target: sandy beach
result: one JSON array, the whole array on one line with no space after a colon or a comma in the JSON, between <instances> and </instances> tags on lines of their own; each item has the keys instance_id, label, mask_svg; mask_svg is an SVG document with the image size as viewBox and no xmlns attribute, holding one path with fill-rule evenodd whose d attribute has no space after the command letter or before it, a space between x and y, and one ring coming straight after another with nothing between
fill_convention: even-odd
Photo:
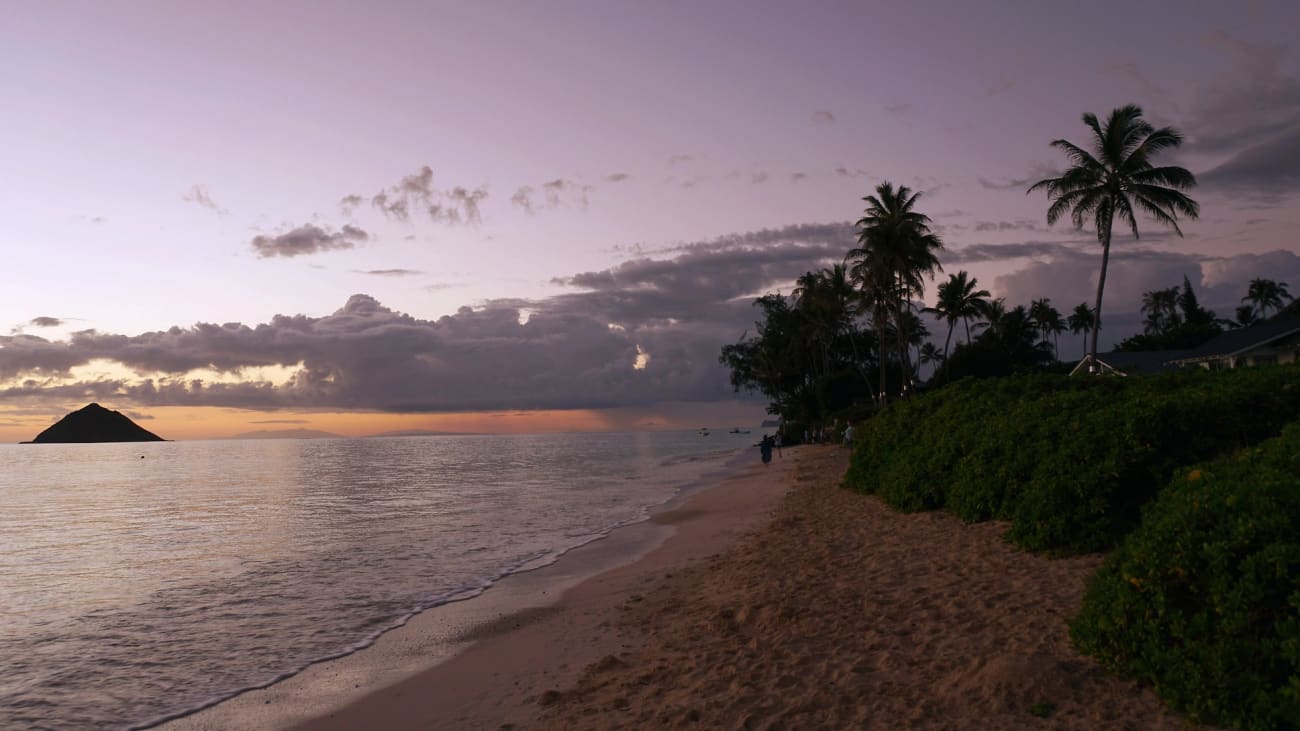
<instances>
[{"instance_id":1,"label":"sandy beach","mask_svg":"<svg viewBox=\"0 0 1300 731\"><path fill-rule=\"evenodd\" d=\"M813 445L788 451L770 467L755 465L655 517L645 530L671 526L671 535L637 560L572 584L556 599L525 607L508 598L455 631L455 656L407 675L322 693L320 679L336 675L326 662L293 693L274 685L175 724L183 728L416 729L805 728L903 728L1190 729L1146 688L1112 677L1070 647L1065 622L1076 610L1099 555L1053 561L1017 550L1001 539L1001 524L966 525L946 514L899 515L874 498L839 489L848 451Z\"/></svg>"}]
</instances>

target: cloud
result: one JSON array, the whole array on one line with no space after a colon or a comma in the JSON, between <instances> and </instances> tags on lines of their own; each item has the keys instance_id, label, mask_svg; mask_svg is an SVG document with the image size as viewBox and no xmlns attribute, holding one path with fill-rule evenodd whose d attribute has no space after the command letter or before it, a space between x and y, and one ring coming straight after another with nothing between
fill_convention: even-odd
<instances>
[{"instance_id":1,"label":"cloud","mask_svg":"<svg viewBox=\"0 0 1300 731\"><path fill-rule=\"evenodd\" d=\"M845 166L839 166L834 169L834 171L837 176L844 177L855 178L867 175L867 171L860 169L850 169Z\"/></svg>"},{"instance_id":2,"label":"cloud","mask_svg":"<svg viewBox=\"0 0 1300 731\"><path fill-rule=\"evenodd\" d=\"M10 403L38 400L94 398L144 407L167 405L215 405L242 408L314 408L430 411L629 407L668 401L708 401L734 398L725 372L717 362L718 350L753 326L753 297L775 288L788 290L799 273L838 261L853 244L852 226L848 222L785 227L681 244L656 257L642 256L607 269L584 272L559 280L568 291L549 298L495 300L436 319L423 319L392 310L366 294L353 295L339 310L325 316L279 315L257 325L204 323L129 336L85 330L60 342L27 335L0 336L0 400ZM120 363L136 376L71 382L70 368L100 359ZM266 366L286 367L292 375L280 381L196 378L193 371L211 371L236 376Z\"/></svg>"},{"instance_id":3,"label":"cloud","mask_svg":"<svg viewBox=\"0 0 1300 731\"><path fill-rule=\"evenodd\" d=\"M1005 181L995 181L981 177L976 179L982 188L994 190L1018 190L1023 191L1040 180L1048 178L1058 177L1061 173L1057 168L1036 161L1032 166L1029 174L1022 178L1012 178Z\"/></svg>"},{"instance_id":4,"label":"cloud","mask_svg":"<svg viewBox=\"0 0 1300 731\"><path fill-rule=\"evenodd\" d=\"M1041 230L1039 226L1036 222L1022 219L1015 221L980 221L974 224L974 231L979 232L1033 231L1037 231Z\"/></svg>"},{"instance_id":5,"label":"cloud","mask_svg":"<svg viewBox=\"0 0 1300 731\"><path fill-rule=\"evenodd\" d=\"M592 187L568 179L558 178L542 184L542 191L548 207L553 208L557 207L564 203L573 203L585 208L588 204L588 194L592 189Z\"/></svg>"},{"instance_id":6,"label":"cloud","mask_svg":"<svg viewBox=\"0 0 1300 731\"><path fill-rule=\"evenodd\" d=\"M1300 121L1294 126L1263 142L1243 149L1218 166L1199 177L1199 182L1208 189L1220 189L1232 193L1242 193L1273 199L1300 191Z\"/></svg>"},{"instance_id":7,"label":"cloud","mask_svg":"<svg viewBox=\"0 0 1300 731\"><path fill-rule=\"evenodd\" d=\"M585 209L589 204L588 194L595 188L589 185L563 178L556 179L542 183L539 189L526 185L517 189L511 199L512 204L522 209L530 215L535 214L540 208L554 209L567 204Z\"/></svg>"},{"instance_id":8,"label":"cloud","mask_svg":"<svg viewBox=\"0 0 1300 731\"><path fill-rule=\"evenodd\" d=\"M446 189L435 187L432 169L427 165L404 177L395 185L384 189L368 198L370 205L388 218L408 223L414 213L422 213L435 223L452 225L481 223L480 205L489 195L485 187L471 189L464 186L454 186ZM353 193L340 199L340 207L345 214L349 214L367 198Z\"/></svg>"},{"instance_id":9,"label":"cloud","mask_svg":"<svg viewBox=\"0 0 1300 731\"><path fill-rule=\"evenodd\" d=\"M790 175L791 182L796 183L800 182L807 179L809 177L807 173L803 172L792 172Z\"/></svg>"},{"instance_id":10,"label":"cloud","mask_svg":"<svg viewBox=\"0 0 1300 731\"><path fill-rule=\"evenodd\" d=\"M309 420L303 419L267 419L263 420L250 420L248 424L257 424L261 425L268 424L302 424L309 423Z\"/></svg>"},{"instance_id":11,"label":"cloud","mask_svg":"<svg viewBox=\"0 0 1300 731\"><path fill-rule=\"evenodd\" d=\"M760 170L751 172L750 177L751 184L761 184L767 182L769 178L769 173L765 171Z\"/></svg>"},{"instance_id":12,"label":"cloud","mask_svg":"<svg viewBox=\"0 0 1300 731\"><path fill-rule=\"evenodd\" d=\"M258 235L251 240L250 245L260 258L291 257L314 254L326 251L350 249L355 247L357 243L369 240L369 234L358 227L348 224L336 232L327 230L314 224L307 224L275 236Z\"/></svg>"},{"instance_id":13,"label":"cloud","mask_svg":"<svg viewBox=\"0 0 1300 731\"><path fill-rule=\"evenodd\" d=\"M212 199L204 186L194 184L189 191L182 196L182 200L193 203L213 211L220 215L226 215L230 212L216 204Z\"/></svg>"},{"instance_id":14,"label":"cloud","mask_svg":"<svg viewBox=\"0 0 1300 731\"><path fill-rule=\"evenodd\" d=\"M521 186L513 195L511 199L512 204L523 209L527 213L531 215L535 213L536 209L536 204L533 199L534 189L530 186Z\"/></svg>"},{"instance_id":15,"label":"cloud","mask_svg":"<svg viewBox=\"0 0 1300 731\"><path fill-rule=\"evenodd\" d=\"M834 123L836 118L832 112L828 111L815 111L812 116L812 121L816 123L825 124L829 124Z\"/></svg>"},{"instance_id":16,"label":"cloud","mask_svg":"<svg viewBox=\"0 0 1300 731\"><path fill-rule=\"evenodd\" d=\"M984 92L984 96L990 97L999 95L1013 88L1017 82L1007 78L1003 78L987 87Z\"/></svg>"},{"instance_id":17,"label":"cloud","mask_svg":"<svg viewBox=\"0 0 1300 731\"><path fill-rule=\"evenodd\" d=\"M1289 68L1294 46L1258 44L1238 39L1223 32L1216 32L1207 38L1207 43L1229 57L1231 69L1209 80L1190 107L1186 128L1189 138L1189 148L1201 152L1233 154L1256 140L1272 138L1300 124L1300 79Z\"/></svg>"},{"instance_id":18,"label":"cloud","mask_svg":"<svg viewBox=\"0 0 1300 731\"><path fill-rule=\"evenodd\" d=\"M674 154L669 157L667 163L669 167L674 167L678 165L690 162L694 159L692 155L686 154Z\"/></svg>"},{"instance_id":19,"label":"cloud","mask_svg":"<svg viewBox=\"0 0 1300 731\"><path fill-rule=\"evenodd\" d=\"M613 173L603 176L604 180L611 183L617 183L622 182L630 178L630 174L623 173Z\"/></svg>"},{"instance_id":20,"label":"cloud","mask_svg":"<svg viewBox=\"0 0 1300 731\"><path fill-rule=\"evenodd\" d=\"M55 317L43 316L39 316L30 320L29 324L36 327L56 327L64 324L64 320Z\"/></svg>"},{"instance_id":21,"label":"cloud","mask_svg":"<svg viewBox=\"0 0 1300 731\"><path fill-rule=\"evenodd\" d=\"M902 103L898 104L885 105L883 108L887 113L898 115L906 114L908 112L912 109L912 105L909 103Z\"/></svg>"},{"instance_id":22,"label":"cloud","mask_svg":"<svg viewBox=\"0 0 1300 731\"><path fill-rule=\"evenodd\" d=\"M339 206L345 215L351 215L355 208L366 202L363 196L353 194L342 197L339 202Z\"/></svg>"},{"instance_id":23,"label":"cloud","mask_svg":"<svg viewBox=\"0 0 1300 731\"><path fill-rule=\"evenodd\" d=\"M387 277L402 277L420 275L425 273L419 270L396 268L392 269L354 270L358 273L374 276Z\"/></svg>"}]
</instances>

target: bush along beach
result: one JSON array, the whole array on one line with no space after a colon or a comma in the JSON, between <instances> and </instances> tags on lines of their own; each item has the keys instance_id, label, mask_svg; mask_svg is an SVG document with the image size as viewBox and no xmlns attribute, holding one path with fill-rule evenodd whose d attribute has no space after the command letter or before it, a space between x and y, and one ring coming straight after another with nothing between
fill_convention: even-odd
<instances>
[{"instance_id":1,"label":"bush along beach","mask_svg":"<svg viewBox=\"0 0 1300 731\"><path fill-rule=\"evenodd\" d=\"M1106 561L1090 582L1080 615L1071 624L1071 636L1077 646L1116 671L1153 684L1160 697L1199 720L1244 729L1300 729L1300 531L1300 421L1287 428L1281 436L1235 455L1185 470L1144 510L1142 523Z\"/></svg>"},{"instance_id":2,"label":"bush along beach","mask_svg":"<svg viewBox=\"0 0 1300 731\"><path fill-rule=\"evenodd\" d=\"M1300 366L1290 365L1226 371L1187 371L1147 378L1066 378L1047 374L989 380L965 380L924 396L896 402L861 425L846 484L857 491L874 493L901 511L945 509L970 522L992 519L1011 520L1008 538L1027 549L1055 554L1075 554L1110 549L1137 524L1141 509L1180 468L1230 453L1278 434L1285 425L1300 417Z\"/></svg>"}]
</instances>

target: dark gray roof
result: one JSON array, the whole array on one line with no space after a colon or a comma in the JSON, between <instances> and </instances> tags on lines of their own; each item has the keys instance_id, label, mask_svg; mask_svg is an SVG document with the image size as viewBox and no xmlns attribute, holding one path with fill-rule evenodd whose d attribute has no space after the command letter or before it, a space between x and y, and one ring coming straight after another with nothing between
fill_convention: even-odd
<instances>
[{"instance_id":1,"label":"dark gray roof","mask_svg":"<svg viewBox=\"0 0 1300 731\"><path fill-rule=\"evenodd\" d=\"M1226 331L1199 347L1187 352L1176 360L1189 361L1206 360L1229 356L1261 346L1296 333L1300 333L1300 317L1284 312L1265 321L1248 327Z\"/></svg>"},{"instance_id":2,"label":"dark gray roof","mask_svg":"<svg viewBox=\"0 0 1300 731\"><path fill-rule=\"evenodd\" d=\"M1125 372L1151 374L1174 369L1173 361L1188 357L1194 351L1188 350L1161 350L1157 351L1121 351L1097 354L1097 358L1106 364Z\"/></svg>"}]
</instances>

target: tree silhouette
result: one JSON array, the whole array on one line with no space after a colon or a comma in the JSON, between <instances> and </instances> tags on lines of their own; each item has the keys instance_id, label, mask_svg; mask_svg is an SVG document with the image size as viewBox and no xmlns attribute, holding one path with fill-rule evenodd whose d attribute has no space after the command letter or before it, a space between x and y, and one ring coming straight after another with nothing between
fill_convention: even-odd
<instances>
[{"instance_id":1,"label":"tree silhouette","mask_svg":"<svg viewBox=\"0 0 1300 731\"><path fill-rule=\"evenodd\" d=\"M1160 152L1181 146L1183 135L1170 127L1155 129L1142 118L1142 110L1134 104L1113 110L1103 127L1094 114L1086 113L1081 118L1093 133L1092 150L1087 150L1063 139L1054 140L1050 145L1065 152L1071 166L1058 177L1038 181L1026 191L1044 190L1051 201L1046 220L1050 226L1069 211L1074 227L1082 230L1088 218L1092 221L1103 250L1090 343L1086 357L1090 372L1097 372L1096 354L1103 296L1112 238L1112 224L1116 217L1128 224L1135 238L1139 238L1138 213L1143 212L1182 235L1177 219L1179 213L1195 220L1199 214L1199 205L1181 191L1196 186L1195 176L1180 166L1154 166L1150 160Z\"/></svg>"}]
</instances>

